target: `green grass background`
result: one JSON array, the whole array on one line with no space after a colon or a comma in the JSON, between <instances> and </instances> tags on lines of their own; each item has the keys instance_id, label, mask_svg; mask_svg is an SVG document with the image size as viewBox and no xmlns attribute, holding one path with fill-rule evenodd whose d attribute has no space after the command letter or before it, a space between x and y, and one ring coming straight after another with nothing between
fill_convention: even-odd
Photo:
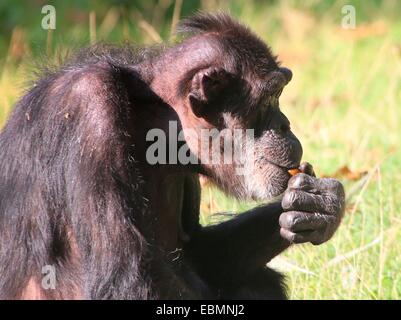
<instances>
[{"instance_id":1,"label":"green grass background","mask_svg":"<svg viewBox=\"0 0 401 320\"><path fill-rule=\"evenodd\" d=\"M344 183L348 196L347 211L342 225L332 240L320 246L307 244L294 246L269 264L287 274L290 297L294 299L399 299L401 295L401 163L400 145L401 127L400 121L401 95L401 4L395 0L357 1L238 1L175 1L171 0L135 1L19 1L3 0L0 5L0 127L4 124L13 105L26 87L27 81L32 78L32 62L39 60L57 61L70 51L96 41L122 42L129 40L143 45L169 39L174 25L179 17L190 15L198 9L208 10L225 9L247 24L261 37L269 43L284 65L293 70L294 78L282 95L281 106L292 122L293 131L298 135L304 145L304 159L312 163L319 176L336 176ZM213 187L205 185L202 194L202 221L206 224L215 221L213 213L221 211L240 212L252 206L228 198ZM41 28L41 6L47 3L54 4L57 14L56 31L49 33ZM341 28L341 9L344 4L353 4L356 9L356 29L348 30Z\"/></svg>"}]
</instances>

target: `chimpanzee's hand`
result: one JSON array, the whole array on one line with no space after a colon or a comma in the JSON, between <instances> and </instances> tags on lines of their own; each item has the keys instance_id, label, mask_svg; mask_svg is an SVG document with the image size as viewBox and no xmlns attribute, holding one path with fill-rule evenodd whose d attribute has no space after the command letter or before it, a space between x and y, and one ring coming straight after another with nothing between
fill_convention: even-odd
<instances>
[{"instance_id":1,"label":"chimpanzee's hand","mask_svg":"<svg viewBox=\"0 0 401 320\"><path fill-rule=\"evenodd\" d=\"M280 232L282 237L293 243L299 243L310 242L315 245L320 244L330 239L338 227L343 216L345 204L345 195L343 187L341 183L335 179L327 178L319 179L303 173L299 173L291 178L288 184L288 188L285 192L282 201L282 206L285 212L281 214L279 221L281 227Z\"/></svg>"}]
</instances>

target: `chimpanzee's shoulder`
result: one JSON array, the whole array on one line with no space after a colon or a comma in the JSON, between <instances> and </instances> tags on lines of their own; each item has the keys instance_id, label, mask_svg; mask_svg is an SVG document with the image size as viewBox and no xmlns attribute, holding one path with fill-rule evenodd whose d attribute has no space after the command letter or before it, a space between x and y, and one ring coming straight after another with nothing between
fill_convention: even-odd
<instances>
[{"instance_id":1,"label":"chimpanzee's shoulder","mask_svg":"<svg viewBox=\"0 0 401 320\"><path fill-rule=\"evenodd\" d=\"M25 86L31 88L38 85L43 86L63 77L90 71L100 72L100 69L111 71L117 71L136 66L146 61L150 63L156 57L165 49L161 45L145 47L133 44L114 45L102 43L82 48L76 51L54 59L50 59L45 57L35 59L31 72L32 76L28 80Z\"/></svg>"},{"instance_id":2,"label":"chimpanzee's shoulder","mask_svg":"<svg viewBox=\"0 0 401 320\"><path fill-rule=\"evenodd\" d=\"M146 60L151 60L156 56L158 56L163 49L161 46L142 47L134 44L114 45L100 43L79 50L68 57L63 65L64 68L78 66L85 66L102 62L106 62L111 65L123 67L136 65Z\"/></svg>"}]
</instances>

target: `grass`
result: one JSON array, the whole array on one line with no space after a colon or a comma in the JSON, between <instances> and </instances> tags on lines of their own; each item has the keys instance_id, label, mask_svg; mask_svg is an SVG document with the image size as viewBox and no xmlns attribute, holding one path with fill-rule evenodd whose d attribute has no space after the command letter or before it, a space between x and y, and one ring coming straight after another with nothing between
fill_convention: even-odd
<instances>
[{"instance_id":1,"label":"grass","mask_svg":"<svg viewBox=\"0 0 401 320\"><path fill-rule=\"evenodd\" d=\"M312 163L319 176L337 176L345 185L348 196L347 210L342 225L332 240L318 247L308 244L294 246L270 263L272 267L284 271L287 275L290 297L294 299L401 299L401 291L401 162L400 144L401 128L400 114L401 100L401 19L397 18L391 1L384 1L379 9L374 7L374 1L357 2L357 28L353 30L342 29L340 23L342 1L336 2L327 7L313 4L305 7L297 0L267 5L257 1L232 1L229 6L232 12L254 30L271 45L285 66L293 69L294 77L282 95L281 107L291 121L294 132L298 135L304 146L304 159ZM21 92L22 85L29 76L29 63L35 54L28 50L21 57L15 54L11 47L30 45L29 41L14 37L7 51L1 56L0 103L0 126L4 123L7 115ZM140 28L133 19L128 22L120 17L113 28L123 30L128 38L134 41L145 43L167 38L170 25L156 27L144 12ZM228 198L213 187L205 186L202 195L202 222L206 224L214 220L212 213L226 211L240 212L252 206ZM51 45L53 52L63 52L71 46L56 31ZM212 1L201 1L203 8L215 8L226 2ZM88 28L88 23L72 27L65 39L81 28ZM102 29L97 34L110 29L98 15L98 23ZM46 51L46 35L44 35L42 49ZM174 11L175 18L179 12L177 7Z\"/></svg>"}]
</instances>

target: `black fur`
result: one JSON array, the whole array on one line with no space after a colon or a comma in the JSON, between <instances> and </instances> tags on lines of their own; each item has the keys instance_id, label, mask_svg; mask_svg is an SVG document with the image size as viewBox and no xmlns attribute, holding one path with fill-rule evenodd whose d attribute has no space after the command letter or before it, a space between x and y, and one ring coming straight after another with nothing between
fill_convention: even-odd
<instances>
[{"instance_id":1,"label":"black fur","mask_svg":"<svg viewBox=\"0 0 401 320\"><path fill-rule=\"evenodd\" d=\"M58 71L39 80L16 106L0 137L0 217L1 221L0 270L0 296L18 296L21 285L34 275L40 275L42 266L55 264L60 271L57 276L67 290L73 290L74 283L85 283L85 296L93 298L148 298L150 294L144 271L140 269L142 253L147 248L135 221L142 219L146 210L141 193L142 180L133 160L133 148L129 142L128 123L135 115L129 100L121 69L116 63L115 55L111 60L108 53L97 57L91 53L86 60L80 60L80 64L68 63ZM71 260L72 243L78 247L85 269L81 270ZM106 90L107 96L98 95Z\"/></svg>"},{"instance_id":2,"label":"black fur","mask_svg":"<svg viewBox=\"0 0 401 320\"><path fill-rule=\"evenodd\" d=\"M149 209L149 196L152 185L142 171L143 149L138 148L138 127L146 119L143 130L156 119L164 120L157 110L166 104L148 86L158 74L154 68L164 53L163 48L144 50L98 46L81 51L55 71L46 71L17 104L0 136L0 298L20 298L31 280L40 284L42 266L55 265L57 272L57 290L42 292L43 298L64 298L77 297L94 299L211 298L285 298L281 276L265 267L265 263L288 246L286 242L278 244L273 240L277 232L280 207L259 208L218 228L201 228L199 224L199 204L183 204L192 214L183 218L192 240L183 246L183 259L173 263L156 245L157 237L153 224L164 213ZM256 69L262 74L267 74L279 66L266 45L246 28L226 16L227 15L199 15L182 23L180 31L197 35L208 33L223 33L227 36L221 38L221 50L229 52L239 72ZM193 197L199 201L198 187L192 182L185 185L185 192L194 193ZM164 64L175 57L162 57ZM154 116L138 117L155 111ZM250 251L258 253L258 260L252 255ZM274 248L268 251L272 240Z\"/></svg>"}]
</instances>

